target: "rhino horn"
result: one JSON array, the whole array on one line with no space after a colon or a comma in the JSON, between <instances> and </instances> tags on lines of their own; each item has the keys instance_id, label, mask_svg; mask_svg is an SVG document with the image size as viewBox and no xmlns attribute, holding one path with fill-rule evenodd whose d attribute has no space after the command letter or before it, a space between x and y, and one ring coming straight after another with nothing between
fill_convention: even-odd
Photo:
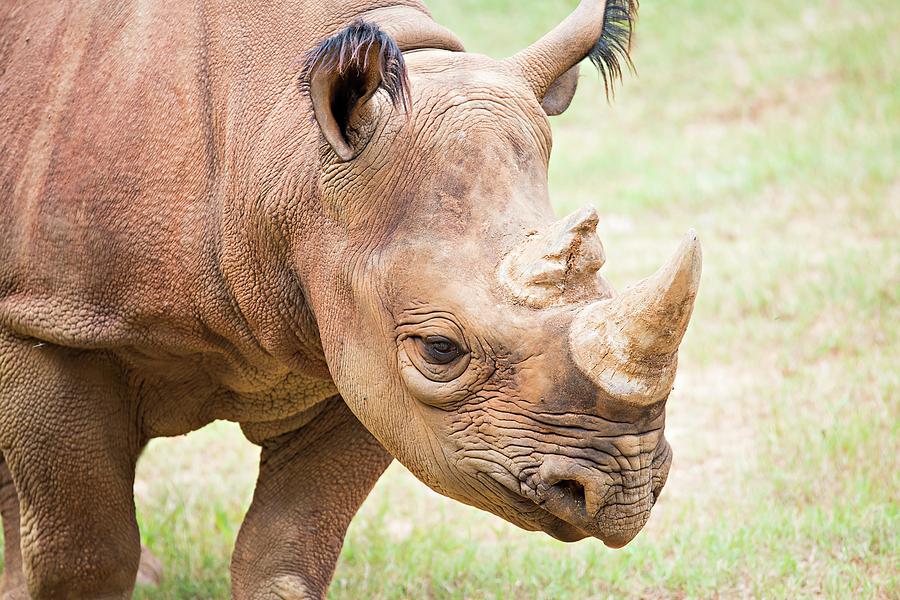
<instances>
[{"instance_id":1,"label":"rhino horn","mask_svg":"<svg viewBox=\"0 0 900 600\"><path fill-rule=\"evenodd\" d=\"M538 99L543 99L551 85L564 74L586 57L594 47L603 29L607 0L582 0L577 8L558 26L532 45L508 59L525 77Z\"/></svg>"},{"instance_id":2,"label":"rhino horn","mask_svg":"<svg viewBox=\"0 0 900 600\"><path fill-rule=\"evenodd\" d=\"M517 299L537 308L548 306L561 299L574 300L573 296L581 292L596 297L597 289L603 282L598 280L597 273L605 261L603 246L596 234L598 219L595 209L586 207L552 224L544 232L535 232L527 238L505 258L500 268L500 275L507 287Z\"/></svg>"},{"instance_id":3,"label":"rhino horn","mask_svg":"<svg viewBox=\"0 0 900 600\"><path fill-rule=\"evenodd\" d=\"M677 364L677 350L688 326L699 286L702 264L701 246L695 232L691 230L686 236L674 257L655 274L633 286L614 298L593 303L582 309L573 321L570 332L570 347L575 361L583 372L610 396L634 405L652 404L666 397L671 389Z\"/></svg>"}]
</instances>

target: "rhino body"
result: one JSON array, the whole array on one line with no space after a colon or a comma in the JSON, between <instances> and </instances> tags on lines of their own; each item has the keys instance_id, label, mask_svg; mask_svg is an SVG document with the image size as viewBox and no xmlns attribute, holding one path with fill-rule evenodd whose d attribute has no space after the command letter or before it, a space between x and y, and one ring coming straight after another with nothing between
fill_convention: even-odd
<instances>
[{"instance_id":1,"label":"rhino body","mask_svg":"<svg viewBox=\"0 0 900 600\"><path fill-rule=\"evenodd\" d=\"M642 527L666 477L672 454L663 436L665 401L699 281L700 247L692 234L662 271L619 295L597 273L604 259L592 209L556 222L547 199L548 116L565 110L575 90L578 62L588 56L615 67L602 37L630 24L631 3L584 0L574 14L538 43L505 62L467 53L455 35L433 21L420 1L395 0L36 3L12 0L0 7L0 494L6 544L3 592L10 597L61 598L128 597L141 555L132 492L135 462L149 438L186 434L220 418L240 423L247 438L262 447L259 481L235 548L231 574L235 598L300 598L324 596L349 521L394 456L434 490L568 542L592 535L615 547L626 544Z\"/></svg>"}]
</instances>

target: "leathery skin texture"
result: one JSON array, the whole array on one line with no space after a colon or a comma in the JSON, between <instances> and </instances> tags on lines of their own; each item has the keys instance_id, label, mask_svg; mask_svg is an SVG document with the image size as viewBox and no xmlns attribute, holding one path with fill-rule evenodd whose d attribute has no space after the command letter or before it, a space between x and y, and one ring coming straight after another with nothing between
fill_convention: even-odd
<instances>
[{"instance_id":1,"label":"leathery skin texture","mask_svg":"<svg viewBox=\"0 0 900 600\"><path fill-rule=\"evenodd\" d=\"M231 573L235 598L319 598L325 595L350 519L394 457L434 490L524 527L571 542L592 535L617 548L638 534L665 482L672 454L664 436L665 404L699 283L701 252L693 232L658 274L618 293L598 273L605 259L592 208L557 221L550 207L546 183L552 135L546 115L564 112L577 86L577 64L586 57L610 61L607 34L634 5L626 0L586 0L548 36L506 61L471 54L415 0L262 1L39 3L11 0L0 6L0 336L0 504L6 540L4 598L129 598L142 560L132 492L135 463L149 438L185 434L218 419L234 420L262 451L255 496L236 543Z\"/></svg>"}]
</instances>

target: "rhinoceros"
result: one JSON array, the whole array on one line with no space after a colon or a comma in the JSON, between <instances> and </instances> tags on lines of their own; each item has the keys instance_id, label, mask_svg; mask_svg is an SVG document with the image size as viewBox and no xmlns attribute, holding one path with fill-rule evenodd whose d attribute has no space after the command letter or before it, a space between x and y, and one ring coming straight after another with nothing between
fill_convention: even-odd
<instances>
[{"instance_id":1,"label":"rhinoceros","mask_svg":"<svg viewBox=\"0 0 900 600\"><path fill-rule=\"evenodd\" d=\"M583 0L568 18L531 46L502 61L467 52L455 34L435 22L419 0L51 2L7 0L0 7L0 441L6 572L3 591L10 597L59 598L129 597L142 554L133 498L135 463L150 438L187 434L217 420L233 420L261 451L258 482L231 561L232 590L235 598L303 598L324 596L352 516L394 457L434 491L567 542L591 536L620 548L641 530L668 474L672 453L664 437L665 405L699 284L702 251L693 231L659 272L619 293L598 273L606 260L591 207L557 221L548 200L549 119L567 108L576 89L578 63L589 57L611 78L621 73L635 8L632 0Z\"/></svg>"}]
</instances>

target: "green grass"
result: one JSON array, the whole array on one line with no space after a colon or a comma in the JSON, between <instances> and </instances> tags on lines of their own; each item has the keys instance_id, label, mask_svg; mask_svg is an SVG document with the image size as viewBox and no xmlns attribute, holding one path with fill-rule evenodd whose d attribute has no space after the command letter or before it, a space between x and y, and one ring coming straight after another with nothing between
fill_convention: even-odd
<instances>
[{"instance_id":1,"label":"green grass","mask_svg":"<svg viewBox=\"0 0 900 600\"><path fill-rule=\"evenodd\" d=\"M570 111L553 121L555 142L550 185L560 214L592 202L601 212L600 232L608 254L607 275L619 288L654 271L692 225L704 243L704 278L695 315L681 354L681 371L670 403L667 431L676 455L669 483L645 531L627 548L613 552L596 540L565 545L438 496L396 464L383 477L351 527L329 597L336 599L379 598L835 597L850 598L900 598L900 194L900 5L894 0L839 0L740 2L705 0L644 0L633 57L640 76L627 78L610 105L592 68L584 68L580 90ZM138 470L137 501L144 540L165 563L167 579L160 589L139 591L140 598L228 598L227 567L233 541L251 494L258 454L230 424L218 424L183 439L153 441ZM436 18L458 32L470 50L501 57L513 53L552 27L575 5L574 0L430 0Z\"/></svg>"}]
</instances>

